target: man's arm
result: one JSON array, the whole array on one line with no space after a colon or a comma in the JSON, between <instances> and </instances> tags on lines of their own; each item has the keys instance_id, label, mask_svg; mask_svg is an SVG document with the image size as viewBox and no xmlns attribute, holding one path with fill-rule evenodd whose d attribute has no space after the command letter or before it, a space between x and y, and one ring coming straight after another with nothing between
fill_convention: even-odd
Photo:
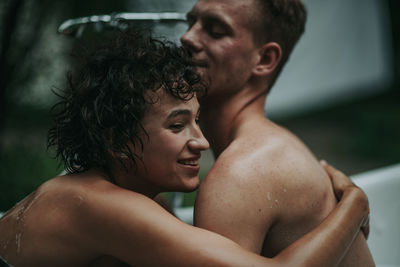
<instances>
[{"instance_id":1,"label":"man's arm","mask_svg":"<svg viewBox=\"0 0 400 267\"><path fill-rule=\"evenodd\" d=\"M101 255L111 255L131 265L148 266L158 265L169 266L285 266L293 264L297 266L336 266L358 232L363 219L368 213L368 201L362 191L350 183L343 187L343 196L339 205L321 225L283 251L275 259L268 259L247 251L232 241L217 234L185 224L171 215L150 199L139 194L116 188L107 192L106 197L101 194L86 201L81 207L85 207L81 223L82 235L81 245L92 248ZM336 175L335 179L347 180L346 176Z\"/></svg>"}]
</instances>

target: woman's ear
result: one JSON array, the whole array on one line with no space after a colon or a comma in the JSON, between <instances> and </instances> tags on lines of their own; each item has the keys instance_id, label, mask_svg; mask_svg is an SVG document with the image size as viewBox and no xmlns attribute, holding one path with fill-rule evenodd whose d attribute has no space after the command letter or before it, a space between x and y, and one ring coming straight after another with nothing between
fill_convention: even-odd
<instances>
[{"instance_id":1,"label":"woman's ear","mask_svg":"<svg viewBox=\"0 0 400 267\"><path fill-rule=\"evenodd\" d=\"M258 76L269 75L273 73L279 64L280 61L282 56L282 51L280 45L274 42L268 42L270 43L265 43L259 50L259 56L257 65L255 66L253 70L253 74Z\"/></svg>"}]
</instances>

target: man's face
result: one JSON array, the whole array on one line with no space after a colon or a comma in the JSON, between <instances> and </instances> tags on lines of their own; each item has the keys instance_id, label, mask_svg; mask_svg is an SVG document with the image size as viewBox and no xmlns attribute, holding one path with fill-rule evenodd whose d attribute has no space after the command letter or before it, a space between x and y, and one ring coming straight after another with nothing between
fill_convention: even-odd
<instances>
[{"instance_id":1,"label":"man's face","mask_svg":"<svg viewBox=\"0 0 400 267\"><path fill-rule=\"evenodd\" d=\"M195 190L199 184L198 172L200 167L199 160L202 151L208 149L209 145L207 141L204 137L198 125L199 105L197 98L195 97L188 101L182 101L171 96L160 89L150 97L154 98L158 101L149 107L142 120L142 124L148 135L148 138L142 137L144 143L143 160L144 166L139 162L137 173L147 183L150 188L155 187L163 191L183 191L187 192Z\"/></svg>"},{"instance_id":2,"label":"man's face","mask_svg":"<svg viewBox=\"0 0 400 267\"><path fill-rule=\"evenodd\" d=\"M206 80L210 82L209 96L233 93L241 89L250 77L253 68L256 61L255 57L257 52L257 48L253 41L252 29L249 20L253 13L253 0L199 0L187 15L189 27L186 33L181 37L181 41L184 46L190 49L199 71Z\"/></svg>"}]
</instances>

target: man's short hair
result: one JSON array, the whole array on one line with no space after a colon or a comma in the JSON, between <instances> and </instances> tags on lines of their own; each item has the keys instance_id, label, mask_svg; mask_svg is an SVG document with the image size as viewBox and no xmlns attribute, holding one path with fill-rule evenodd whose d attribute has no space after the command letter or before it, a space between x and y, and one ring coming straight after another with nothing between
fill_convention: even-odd
<instances>
[{"instance_id":1,"label":"man's short hair","mask_svg":"<svg viewBox=\"0 0 400 267\"><path fill-rule=\"evenodd\" d=\"M251 22L254 28L254 41L259 44L270 42L276 42L281 46L282 52L282 57L275 73L274 80L277 78L284 65L287 61L294 47L304 32L307 15L305 7L301 1L302 0L254 0L257 5L256 9L259 14L251 19Z\"/></svg>"},{"instance_id":2,"label":"man's short hair","mask_svg":"<svg viewBox=\"0 0 400 267\"><path fill-rule=\"evenodd\" d=\"M56 156L64 163L66 170L71 173L84 171L94 167L99 167L108 173L111 153L130 158L135 166L142 156L143 146L142 136L147 136L141 123L145 111L154 104L154 98L147 97L149 92L154 92L161 88L168 94L176 98L186 101L199 94L204 94L206 89L192 64L189 53L172 43L152 38L149 34L143 32L129 33L118 32L117 36L94 51L83 56L83 65L75 75L68 74L66 88L56 93L62 100L51 109L54 115L54 126L49 130L48 141L48 147L55 147ZM137 146L139 153L132 151L131 145Z\"/></svg>"}]
</instances>

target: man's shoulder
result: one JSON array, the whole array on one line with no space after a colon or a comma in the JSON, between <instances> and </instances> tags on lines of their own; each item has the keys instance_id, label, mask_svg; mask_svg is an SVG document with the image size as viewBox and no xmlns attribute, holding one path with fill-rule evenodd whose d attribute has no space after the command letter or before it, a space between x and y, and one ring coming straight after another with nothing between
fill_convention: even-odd
<instances>
[{"instance_id":1,"label":"man's shoulder","mask_svg":"<svg viewBox=\"0 0 400 267\"><path fill-rule=\"evenodd\" d=\"M294 135L282 128L276 126L269 130L267 129L258 133L241 136L232 142L217 159L211 171L209 177L214 175L228 179L239 179L251 177L266 180L265 182L269 182L274 181L274 177L278 179L287 179L289 174L296 172L300 176L305 176L309 177L310 173L317 172L320 174L322 169L313 155L303 143Z\"/></svg>"},{"instance_id":2,"label":"man's shoulder","mask_svg":"<svg viewBox=\"0 0 400 267\"><path fill-rule=\"evenodd\" d=\"M247 193L255 195L260 194L266 199L265 196L269 191L272 199L272 192L277 197L290 200L302 198L306 201L311 199L316 201L326 197L330 192L330 182L328 177L323 170L316 159L304 144L294 135L285 129L274 124L270 123L266 126L261 125L261 130L253 133L248 132L248 136L240 137L233 141L217 160L201 186L205 188L206 194L211 195L213 191L217 192L222 189L234 195L240 189L242 195ZM296 196L291 198L287 196Z\"/></svg>"}]
</instances>

